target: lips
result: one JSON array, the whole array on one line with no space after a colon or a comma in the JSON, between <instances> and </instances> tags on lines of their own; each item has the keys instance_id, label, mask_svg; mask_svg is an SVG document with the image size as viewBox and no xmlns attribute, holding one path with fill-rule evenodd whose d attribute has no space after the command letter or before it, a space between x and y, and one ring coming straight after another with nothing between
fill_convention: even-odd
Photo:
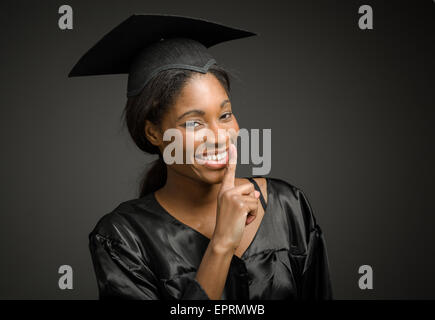
<instances>
[{"instance_id":1,"label":"lips","mask_svg":"<svg viewBox=\"0 0 435 320\"><path fill-rule=\"evenodd\" d=\"M201 164L212 169L218 169L224 167L226 164L228 156L228 149L217 151L211 153L199 155L196 155L195 158L199 164Z\"/></svg>"}]
</instances>

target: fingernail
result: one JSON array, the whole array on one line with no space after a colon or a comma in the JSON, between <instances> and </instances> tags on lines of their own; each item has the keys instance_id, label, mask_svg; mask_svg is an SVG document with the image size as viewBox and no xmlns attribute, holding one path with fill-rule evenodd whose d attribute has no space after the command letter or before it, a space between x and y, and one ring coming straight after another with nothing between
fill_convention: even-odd
<instances>
[{"instance_id":1,"label":"fingernail","mask_svg":"<svg viewBox=\"0 0 435 320\"><path fill-rule=\"evenodd\" d=\"M256 198L259 198L260 194L261 193L255 190L254 193Z\"/></svg>"}]
</instances>

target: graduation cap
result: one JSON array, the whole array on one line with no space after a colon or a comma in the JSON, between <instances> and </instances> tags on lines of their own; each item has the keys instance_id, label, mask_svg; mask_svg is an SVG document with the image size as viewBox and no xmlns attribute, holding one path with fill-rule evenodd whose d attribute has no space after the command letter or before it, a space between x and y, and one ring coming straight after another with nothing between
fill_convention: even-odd
<instances>
[{"instance_id":1,"label":"graduation cap","mask_svg":"<svg viewBox=\"0 0 435 320\"><path fill-rule=\"evenodd\" d=\"M257 34L200 19L171 15L132 15L108 33L80 58L69 74L68 77L113 74L128 74L127 97L135 96L140 93L147 83L151 79L160 71L175 68L186 69L204 73L217 62L206 49L221 42L248 37Z\"/></svg>"}]
</instances>

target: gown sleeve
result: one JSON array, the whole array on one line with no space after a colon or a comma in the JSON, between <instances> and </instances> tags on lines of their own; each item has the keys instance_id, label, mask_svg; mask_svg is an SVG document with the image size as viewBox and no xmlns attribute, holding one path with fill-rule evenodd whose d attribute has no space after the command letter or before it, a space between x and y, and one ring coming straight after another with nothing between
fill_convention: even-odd
<instances>
[{"instance_id":1,"label":"gown sleeve","mask_svg":"<svg viewBox=\"0 0 435 320\"><path fill-rule=\"evenodd\" d=\"M135 240L131 230L117 219L115 222L108 218L112 215L108 215L99 221L96 227L89 235L89 247L98 284L99 296L100 300L115 299L152 300L165 299L166 295L163 295L159 279L151 269ZM208 300L209 298L196 279L189 279L180 297L181 300Z\"/></svg>"},{"instance_id":2,"label":"gown sleeve","mask_svg":"<svg viewBox=\"0 0 435 320\"><path fill-rule=\"evenodd\" d=\"M299 189L298 191L300 204L304 222L307 245L307 252L303 267L301 278L300 298L303 300L330 300L333 298L328 259L326 245L324 236L320 227L317 223L309 202L303 191Z\"/></svg>"}]
</instances>

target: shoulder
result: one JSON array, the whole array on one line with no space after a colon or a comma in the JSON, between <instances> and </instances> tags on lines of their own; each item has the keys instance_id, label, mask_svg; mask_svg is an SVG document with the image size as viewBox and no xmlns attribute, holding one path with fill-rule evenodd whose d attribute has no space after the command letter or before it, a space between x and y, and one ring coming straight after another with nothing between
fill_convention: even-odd
<instances>
[{"instance_id":1,"label":"shoulder","mask_svg":"<svg viewBox=\"0 0 435 320\"><path fill-rule=\"evenodd\" d=\"M140 226L144 224L142 220L147 220L145 212L140 209L140 199L133 199L121 203L108 213L101 216L88 236L88 244L94 264L99 260L103 261L108 258L116 260L125 267L131 269L137 269L141 267L144 262L150 263L150 255L147 247L142 240L145 231L141 230Z\"/></svg>"},{"instance_id":2,"label":"shoulder","mask_svg":"<svg viewBox=\"0 0 435 320\"><path fill-rule=\"evenodd\" d=\"M120 203L111 211L101 216L90 233L89 234L89 238L97 236L125 243L132 239L139 221L142 217L146 216L147 210L141 206L142 199L132 199Z\"/></svg>"},{"instance_id":3,"label":"shoulder","mask_svg":"<svg viewBox=\"0 0 435 320\"><path fill-rule=\"evenodd\" d=\"M306 193L299 187L283 179L271 177L267 177L268 183L274 194L278 195L283 199L289 200L293 203L305 204L309 206L308 199Z\"/></svg>"},{"instance_id":4,"label":"shoulder","mask_svg":"<svg viewBox=\"0 0 435 320\"><path fill-rule=\"evenodd\" d=\"M274 202L278 203L278 207L282 208L290 223L294 231L295 227L300 230L306 239L307 239L310 233L316 229L320 229L317 224L313 209L307 196L306 192L299 187L283 179L268 177L268 184L271 189L271 194Z\"/></svg>"},{"instance_id":5,"label":"shoulder","mask_svg":"<svg viewBox=\"0 0 435 320\"><path fill-rule=\"evenodd\" d=\"M275 195L277 200L287 199L293 203L306 199L304 192L298 187L291 183L283 179L272 177L251 176L250 178L254 180L259 186L266 201L269 195ZM236 184L244 183L244 181L248 181L248 176L243 178L238 178Z\"/></svg>"},{"instance_id":6,"label":"shoulder","mask_svg":"<svg viewBox=\"0 0 435 320\"><path fill-rule=\"evenodd\" d=\"M288 196L298 197L298 193L300 189L293 184L283 179L278 178L274 177L267 177L268 183L271 187L273 187L275 192L278 193L282 193L287 195Z\"/></svg>"},{"instance_id":7,"label":"shoulder","mask_svg":"<svg viewBox=\"0 0 435 320\"><path fill-rule=\"evenodd\" d=\"M285 180L280 178L272 177L251 176L252 179L255 180L261 189L270 192L266 188L270 187L274 189L270 191L272 191L289 195L289 193L298 199L300 193L303 193L301 189ZM243 178L238 178L239 184L248 179L247 177Z\"/></svg>"}]
</instances>

